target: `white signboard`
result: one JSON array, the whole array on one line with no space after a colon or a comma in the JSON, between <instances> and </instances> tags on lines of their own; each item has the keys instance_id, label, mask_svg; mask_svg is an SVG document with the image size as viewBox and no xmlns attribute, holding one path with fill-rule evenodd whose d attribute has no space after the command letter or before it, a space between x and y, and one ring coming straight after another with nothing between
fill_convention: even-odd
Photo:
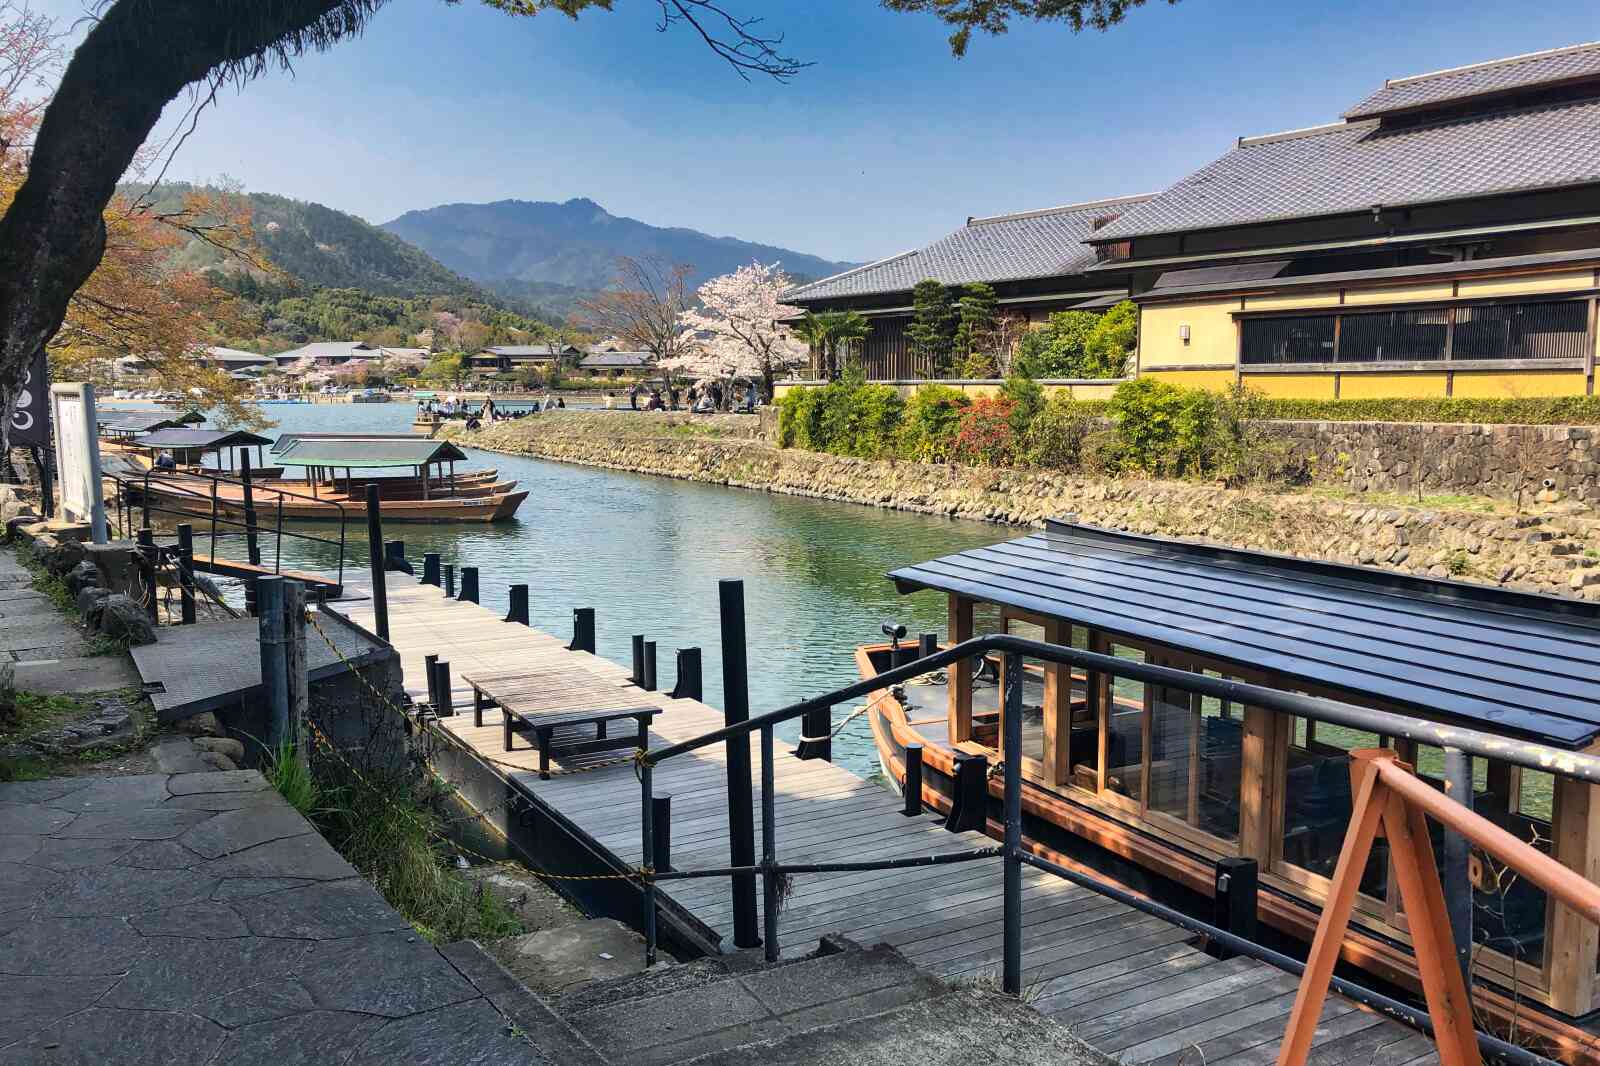
<instances>
[{"instance_id":1,"label":"white signboard","mask_svg":"<svg viewBox=\"0 0 1600 1066\"><path fill-rule=\"evenodd\" d=\"M104 544L108 539L103 502L97 428L93 386L86 383L64 383L51 386L51 405L55 442L60 514L67 520L89 522L93 543Z\"/></svg>"}]
</instances>

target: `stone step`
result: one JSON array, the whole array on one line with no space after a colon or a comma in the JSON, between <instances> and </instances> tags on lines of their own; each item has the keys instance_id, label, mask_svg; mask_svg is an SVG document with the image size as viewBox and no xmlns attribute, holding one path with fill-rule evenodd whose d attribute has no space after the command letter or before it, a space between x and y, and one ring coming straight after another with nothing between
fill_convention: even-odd
<instances>
[{"instance_id":1,"label":"stone step","mask_svg":"<svg viewBox=\"0 0 1600 1066\"><path fill-rule=\"evenodd\" d=\"M816 1029L845 1025L947 994L947 986L918 970L887 944L865 949L856 946L770 966L747 968L736 961L719 960L720 965L672 967L660 973L666 992L638 984L613 988L631 993L628 997L601 1002L591 998L566 1003L561 1012L576 1032L613 1062L639 1066L666 1066L755 1044L781 1042Z\"/></svg>"},{"instance_id":2,"label":"stone step","mask_svg":"<svg viewBox=\"0 0 1600 1066\"><path fill-rule=\"evenodd\" d=\"M439 948L441 953L507 1020L508 1026L529 1043L547 1066L608 1066L608 1060L576 1031L542 999L523 986L476 942L462 941Z\"/></svg>"}]
</instances>

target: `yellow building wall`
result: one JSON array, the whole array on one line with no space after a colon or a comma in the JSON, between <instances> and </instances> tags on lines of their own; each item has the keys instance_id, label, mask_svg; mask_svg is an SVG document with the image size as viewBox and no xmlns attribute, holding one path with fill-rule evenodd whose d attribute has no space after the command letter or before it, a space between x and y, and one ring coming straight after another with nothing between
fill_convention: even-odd
<instances>
[{"instance_id":1,"label":"yellow building wall","mask_svg":"<svg viewBox=\"0 0 1600 1066\"><path fill-rule=\"evenodd\" d=\"M1220 391L1232 385L1236 374L1231 370L1194 370L1192 371L1158 371L1148 372L1140 376L1187 388L1199 388L1215 391Z\"/></svg>"},{"instance_id":2,"label":"yellow building wall","mask_svg":"<svg viewBox=\"0 0 1600 1066\"><path fill-rule=\"evenodd\" d=\"M1275 310L1289 310L1307 308L1317 308L1337 305L1339 301L1337 292L1316 294L1312 293L1303 293L1284 295L1247 297L1245 301L1245 310L1252 311Z\"/></svg>"},{"instance_id":3,"label":"yellow building wall","mask_svg":"<svg viewBox=\"0 0 1600 1066\"><path fill-rule=\"evenodd\" d=\"M1245 372L1240 379L1247 387L1269 398L1321 400L1334 398L1334 377L1332 373L1284 374L1252 374Z\"/></svg>"},{"instance_id":4,"label":"yellow building wall","mask_svg":"<svg viewBox=\"0 0 1600 1066\"><path fill-rule=\"evenodd\" d=\"M1141 310L1139 340L1139 362L1141 368L1234 363L1237 355L1237 333L1232 314L1239 306L1235 298L1216 302L1146 307ZM1180 338L1180 327L1185 325L1190 328L1190 340L1186 343Z\"/></svg>"},{"instance_id":5,"label":"yellow building wall","mask_svg":"<svg viewBox=\"0 0 1600 1066\"><path fill-rule=\"evenodd\" d=\"M1439 398L1443 398L1447 395L1446 373L1396 373L1363 372L1340 374L1339 395L1340 399Z\"/></svg>"},{"instance_id":6,"label":"yellow building wall","mask_svg":"<svg viewBox=\"0 0 1600 1066\"><path fill-rule=\"evenodd\" d=\"M1551 274L1531 275L1526 277L1498 278L1474 280L1464 279L1459 283L1459 297L1463 298L1555 292L1593 288L1594 283L1594 273L1591 269Z\"/></svg>"},{"instance_id":7,"label":"yellow building wall","mask_svg":"<svg viewBox=\"0 0 1600 1066\"><path fill-rule=\"evenodd\" d=\"M1429 300L1450 300L1453 295L1453 286L1449 281L1440 284L1400 286L1371 289L1351 289L1346 292L1345 305L1374 304Z\"/></svg>"},{"instance_id":8,"label":"yellow building wall","mask_svg":"<svg viewBox=\"0 0 1600 1066\"><path fill-rule=\"evenodd\" d=\"M1584 395L1586 390L1586 376L1580 371L1454 371L1453 396L1459 398L1510 398Z\"/></svg>"}]
</instances>

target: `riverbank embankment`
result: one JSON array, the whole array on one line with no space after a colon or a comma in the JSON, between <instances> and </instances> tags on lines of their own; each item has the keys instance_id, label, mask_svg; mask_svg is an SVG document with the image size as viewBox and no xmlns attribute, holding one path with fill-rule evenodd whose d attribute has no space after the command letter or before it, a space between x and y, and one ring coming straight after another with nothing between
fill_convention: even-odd
<instances>
[{"instance_id":1,"label":"riverbank embankment","mask_svg":"<svg viewBox=\"0 0 1600 1066\"><path fill-rule=\"evenodd\" d=\"M1162 535L1591 599L1600 599L1600 521L1575 504L1531 505L1519 512L1514 504L1485 497L1425 497L1420 505L1388 494L1361 494L1331 487L1306 490L1230 489L1211 484L1131 478L1099 479L1057 472L862 459L776 447L766 439L756 418L742 415L690 419L686 416L568 412L503 423L472 432L449 431L459 443L492 451L729 486L1022 526L1040 526L1045 519L1071 513L1090 525Z\"/></svg>"}]
</instances>

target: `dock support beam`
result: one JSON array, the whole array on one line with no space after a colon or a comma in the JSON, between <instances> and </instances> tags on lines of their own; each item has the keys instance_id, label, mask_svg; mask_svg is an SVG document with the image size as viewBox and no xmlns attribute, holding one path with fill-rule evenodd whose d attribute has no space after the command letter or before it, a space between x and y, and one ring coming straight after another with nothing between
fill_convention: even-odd
<instances>
[{"instance_id":1,"label":"dock support beam","mask_svg":"<svg viewBox=\"0 0 1600 1066\"><path fill-rule=\"evenodd\" d=\"M1004 866L1003 893L1004 897L1003 969L1002 992L1009 995L1020 996L1022 991L1021 832L1022 687L1023 673L1021 656L1013 652L1006 655L1003 722L1004 732L1004 805L1005 827L1003 860Z\"/></svg>"},{"instance_id":2,"label":"dock support beam","mask_svg":"<svg viewBox=\"0 0 1600 1066\"><path fill-rule=\"evenodd\" d=\"M261 566L261 558L257 531L258 523L255 507L249 454L247 450L240 453L240 467L239 471L241 483L247 548L247 560L253 566Z\"/></svg>"},{"instance_id":3,"label":"dock support beam","mask_svg":"<svg viewBox=\"0 0 1600 1066\"><path fill-rule=\"evenodd\" d=\"M1213 899L1213 924L1227 932L1253 942L1258 938L1258 903L1259 871L1257 861L1251 858L1229 857L1217 861ZM1221 960L1233 957L1238 953L1214 943L1209 952Z\"/></svg>"},{"instance_id":4,"label":"dock support beam","mask_svg":"<svg viewBox=\"0 0 1600 1066\"><path fill-rule=\"evenodd\" d=\"M923 746L919 743L908 743L905 748L905 775L903 787L903 814L907 817L917 817L923 813L922 792L923 764Z\"/></svg>"},{"instance_id":5,"label":"dock support beam","mask_svg":"<svg viewBox=\"0 0 1600 1066\"><path fill-rule=\"evenodd\" d=\"M462 566L460 573L460 592L459 599L464 602L479 603L480 599L479 586L479 569L475 566Z\"/></svg>"},{"instance_id":6,"label":"dock support beam","mask_svg":"<svg viewBox=\"0 0 1600 1066\"><path fill-rule=\"evenodd\" d=\"M651 851L651 866L658 872L670 871L671 827L671 794L652 796L654 838Z\"/></svg>"},{"instance_id":7,"label":"dock support beam","mask_svg":"<svg viewBox=\"0 0 1600 1066\"><path fill-rule=\"evenodd\" d=\"M439 658L437 654L431 653L424 656L424 673L427 692L427 703L437 711L438 702L435 678L435 668Z\"/></svg>"},{"instance_id":8,"label":"dock support beam","mask_svg":"<svg viewBox=\"0 0 1600 1066\"><path fill-rule=\"evenodd\" d=\"M643 675L643 689L647 691L655 691L657 687L657 642L647 640L644 644Z\"/></svg>"},{"instance_id":9,"label":"dock support beam","mask_svg":"<svg viewBox=\"0 0 1600 1066\"><path fill-rule=\"evenodd\" d=\"M145 587L145 601L142 605L146 613L152 621L158 621L159 601L157 581L159 569L159 549L155 546L153 530L146 525L138 531L137 538L139 565L141 580Z\"/></svg>"},{"instance_id":10,"label":"dock support beam","mask_svg":"<svg viewBox=\"0 0 1600 1066\"><path fill-rule=\"evenodd\" d=\"M764 941L764 958L768 963L778 961L780 952L778 931L780 900L780 875L776 868L775 821L774 741L772 725L766 725L760 729L762 796L762 870Z\"/></svg>"},{"instance_id":11,"label":"dock support beam","mask_svg":"<svg viewBox=\"0 0 1600 1066\"><path fill-rule=\"evenodd\" d=\"M505 622L516 623L526 626L530 624L529 611L529 586L525 584L512 584L509 589L510 604Z\"/></svg>"},{"instance_id":12,"label":"dock support beam","mask_svg":"<svg viewBox=\"0 0 1600 1066\"><path fill-rule=\"evenodd\" d=\"M573 614L573 638L567 650L595 653L595 610L591 608L575 608Z\"/></svg>"},{"instance_id":13,"label":"dock support beam","mask_svg":"<svg viewBox=\"0 0 1600 1066\"><path fill-rule=\"evenodd\" d=\"M1446 908L1457 957L1457 963L1469 988L1471 984L1471 962L1473 943L1473 905L1470 875L1470 842L1459 832L1445 826L1443 838L1441 872ZM1474 804L1472 757L1460 749L1445 746L1443 750L1446 794L1471 812Z\"/></svg>"},{"instance_id":14,"label":"dock support beam","mask_svg":"<svg viewBox=\"0 0 1600 1066\"><path fill-rule=\"evenodd\" d=\"M423 575L420 583L437 587L441 586L441 558L439 553L424 553L423 562Z\"/></svg>"},{"instance_id":15,"label":"dock support beam","mask_svg":"<svg viewBox=\"0 0 1600 1066\"><path fill-rule=\"evenodd\" d=\"M309 757L304 735L307 700L307 679L305 645L305 591L302 583L275 576L266 576L258 579L259 633L263 690L268 709L267 743L273 757L286 748L292 749L295 758L303 763Z\"/></svg>"},{"instance_id":16,"label":"dock support beam","mask_svg":"<svg viewBox=\"0 0 1600 1066\"><path fill-rule=\"evenodd\" d=\"M387 643L390 635L387 603L384 555L385 549L382 533L378 484L369 484L366 489L366 505L373 604L376 636Z\"/></svg>"},{"instance_id":17,"label":"dock support beam","mask_svg":"<svg viewBox=\"0 0 1600 1066\"><path fill-rule=\"evenodd\" d=\"M434 665L433 682L436 697L435 708L437 717L449 717L454 715L450 665L449 661L439 661Z\"/></svg>"},{"instance_id":18,"label":"dock support beam","mask_svg":"<svg viewBox=\"0 0 1600 1066\"><path fill-rule=\"evenodd\" d=\"M177 559L180 585L181 625L191 625L196 623L196 585L193 564L193 532L192 525L186 523L177 525Z\"/></svg>"},{"instance_id":19,"label":"dock support beam","mask_svg":"<svg viewBox=\"0 0 1600 1066\"><path fill-rule=\"evenodd\" d=\"M746 634L743 587L742 581L725 579L719 582L720 617L724 690L724 716L726 726L747 722L749 715ZM737 867L754 867L755 857L750 750L748 732L725 741L730 838L730 865ZM754 873L732 875L732 901L735 947L750 948L761 944L757 923Z\"/></svg>"},{"instance_id":20,"label":"dock support beam","mask_svg":"<svg viewBox=\"0 0 1600 1066\"><path fill-rule=\"evenodd\" d=\"M684 648L677 651L677 678L675 686L669 694L670 698L700 700L703 693L701 649L697 648Z\"/></svg>"}]
</instances>

